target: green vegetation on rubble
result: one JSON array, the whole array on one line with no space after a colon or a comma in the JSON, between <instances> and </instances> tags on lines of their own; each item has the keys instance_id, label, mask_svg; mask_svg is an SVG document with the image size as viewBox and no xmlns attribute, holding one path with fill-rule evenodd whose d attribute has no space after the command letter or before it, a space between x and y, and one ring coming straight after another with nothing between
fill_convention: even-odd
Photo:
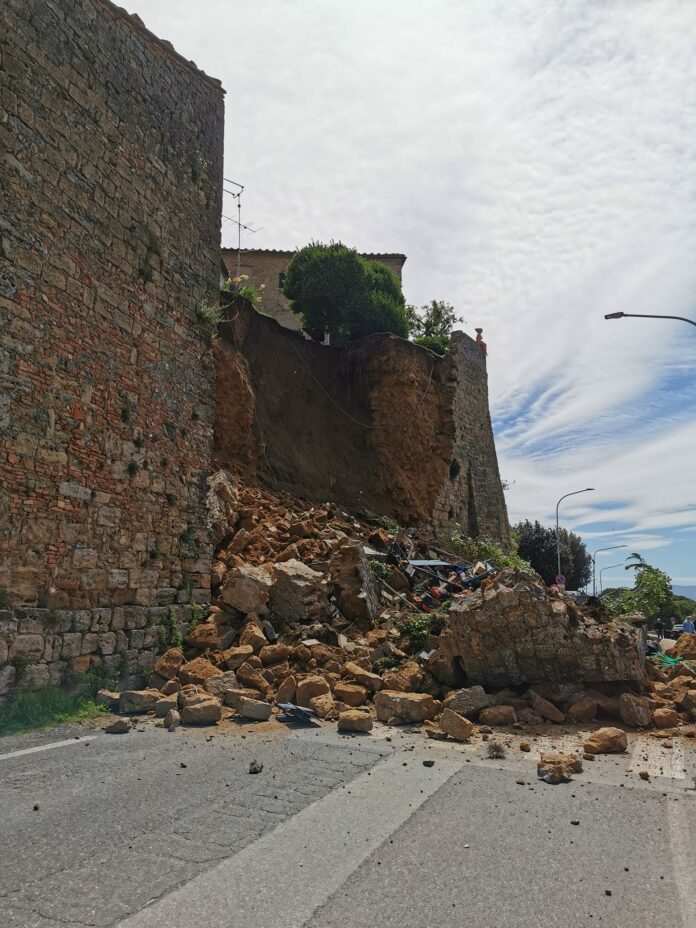
<instances>
[{"instance_id":1,"label":"green vegetation on rubble","mask_svg":"<svg viewBox=\"0 0 696 928\"><path fill-rule=\"evenodd\" d=\"M534 572L529 562L524 559L515 551L505 552L498 543L485 535L475 539L469 538L456 531L451 536L447 547L450 552L460 557L467 563L474 563L478 561L492 561L495 567L502 569L509 569L517 571Z\"/></svg>"}]
</instances>

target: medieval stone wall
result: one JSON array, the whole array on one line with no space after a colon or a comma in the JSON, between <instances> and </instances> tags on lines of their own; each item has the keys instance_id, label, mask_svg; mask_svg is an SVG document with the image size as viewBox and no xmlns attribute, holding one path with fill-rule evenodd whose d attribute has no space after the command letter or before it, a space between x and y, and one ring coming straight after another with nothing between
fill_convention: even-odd
<instances>
[{"instance_id":1,"label":"medieval stone wall","mask_svg":"<svg viewBox=\"0 0 696 928\"><path fill-rule=\"evenodd\" d=\"M357 511L392 516L404 525L431 524L442 536L459 526L470 535L488 535L509 544L509 528L489 415L485 354L467 334L456 333L444 358L393 335L374 335L341 349L314 344L240 303L233 303L216 346L216 387L215 466L238 470L252 478L259 476L268 484L314 500L337 500Z\"/></svg>"},{"instance_id":2,"label":"medieval stone wall","mask_svg":"<svg viewBox=\"0 0 696 928\"><path fill-rule=\"evenodd\" d=\"M38 608L39 612L0 614L0 664L10 655L37 661L39 641L17 642L18 635L38 635L44 610L60 613L55 629L48 630L39 661L51 667L75 657L110 655L112 644L121 652L141 650L143 644L121 614L123 607L162 608L208 597L210 549L205 528L205 491L212 443L214 374L207 335L195 318L203 300L217 298L222 175L223 99L222 87L149 33L138 19L104 0L5 0L0 7L0 241L0 589L5 606ZM64 610L82 616L74 622Z\"/></svg>"}]
</instances>

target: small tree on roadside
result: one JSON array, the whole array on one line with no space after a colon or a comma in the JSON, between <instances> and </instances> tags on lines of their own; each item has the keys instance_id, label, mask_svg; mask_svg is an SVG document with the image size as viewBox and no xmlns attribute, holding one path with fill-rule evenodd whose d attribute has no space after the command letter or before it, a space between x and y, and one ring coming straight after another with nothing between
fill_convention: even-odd
<instances>
[{"instance_id":1,"label":"small tree on roadside","mask_svg":"<svg viewBox=\"0 0 696 928\"><path fill-rule=\"evenodd\" d=\"M521 557L528 561L547 584L553 583L557 572L557 549L555 528L542 526L538 521L532 522L524 520L513 527L513 533L518 542L518 552ZM572 590L579 589L588 583L592 574L591 557L580 537L565 529L560 529L560 541L562 572L566 578L566 587Z\"/></svg>"},{"instance_id":2,"label":"small tree on roadside","mask_svg":"<svg viewBox=\"0 0 696 928\"><path fill-rule=\"evenodd\" d=\"M642 613L652 621L662 618L671 618L672 590L670 577L664 572L650 565L638 554L633 553L628 560L632 562L625 565L625 570L635 570L635 583L633 589L613 589L609 591L605 601L609 609L616 614L624 614L637 611Z\"/></svg>"},{"instance_id":3,"label":"small tree on roadside","mask_svg":"<svg viewBox=\"0 0 696 928\"><path fill-rule=\"evenodd\" d=\"M344 344L348 341L378 332L386 332L406 337L409 331L403 296L398 279L388 268L378 262L365 259L354 249L339 243L326 244L314 242L296 252L290 262L285 276L284 293L289 300L292 311L300 315L304 330L315 340L322 341L328 332L332 344Z\"/></svg>"},{"instance_id":4,"label":"small tree on roadside","mask_svg":"<svg viewBox=\"0 0 696 928\"><path fill-rule=\"evenodd\" d=\"M440 355L444 354L448 344L454 327L457 322L463 322L462 318L457 316L454 307L444 301L432 300L430 304L425 305L418 309L414 306L407 306L406 311L408 319L411 337L414 343L427 348Z\"/></svg>"}]
</instances>

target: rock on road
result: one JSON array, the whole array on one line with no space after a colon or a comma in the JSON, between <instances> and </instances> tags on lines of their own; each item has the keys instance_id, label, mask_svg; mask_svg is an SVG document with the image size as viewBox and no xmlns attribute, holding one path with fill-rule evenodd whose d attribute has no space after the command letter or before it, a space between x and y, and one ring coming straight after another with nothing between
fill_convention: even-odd
<instances>
[{"instance_id":1,"label":"rock on road","mask_svg":"<svg viewBox=\"0 0 696 928\"><path fill-rule=\"evenodd\" d=\"M188 928L196 923L211 928L455 928L464 924L486 928L583 926L696 928L694 753L689 741L675 742L674 752L665 752L652 738L633 737L627 755L599 757L570 783L552 787L536 780L536 761L542 748L577 748L577 736L535 740L532 753L520 753L514 736L503 760L488 760L483 746L428 742L421 733L378 726L372 736L342 736L327 728L233 735L208 729L166 732L147 722L125 736L108 736L84 726L0 739L0 828L4 840L0 873L0 924L5 928L63 928L67 925ZM264 764L260 775L248 774L252 759ZM651 774L646 782L638 776L642 768Z\"/></svg>"}]
</instances>

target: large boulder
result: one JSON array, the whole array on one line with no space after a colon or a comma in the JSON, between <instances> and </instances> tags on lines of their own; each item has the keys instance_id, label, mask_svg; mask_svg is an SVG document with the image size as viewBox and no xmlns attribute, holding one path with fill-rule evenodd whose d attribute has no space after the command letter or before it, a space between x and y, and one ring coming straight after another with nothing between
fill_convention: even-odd
<instances>
[{"instance_id":1,"label":"large boulder","mask_svg":"<svg viewBox=\"0 0 696 928\"><path fill-rule=\"evenodd\" d=\"M668 707L662 707L657 709L653 713L653 720L656 727L661 728L671 728L677 726L680 721L680 717L677 711Z\"/></svg>"},{"instance_id":2,"label":"large boulder","mask_svg":"<svg viewBox=\"0 0 696 928\"><path fill-rule=\"evenodd\" d=\"M196 685L204 683L212 677L220 675L222 671L205 658L199 657L182 665L179 671L179 678L182 684L192 684Z\"/></svg>"},{"instance_id":3,"label":"large boulder","mask_svg":"<svg viewBox=\"0 0 696 928\"><path fill-rule=\"evenodd\" d=\"M363 547L359 542L345 541L334 552L329 563L330 578L333 583L338 607L345 617L353 621L365 624L369 623L379 614L380 604L376 581Z\"/></svg>"},{"instance_id":4,"label":"large boulder","mask_svg":"<svg viewBox=\"0 0 696 928\"><path fill-rule=\"evenodd\" d=\"M378 675L366 670L357 663L349 660L344 666L344 671L360 685L364 687L371 692L376 692L383 687L383 679Z\"/></svg>"},{"instance_id":5,"label":"large boulder","mask_svg":"<svg viewBox=\"0 0 696 928\"><path fill-rule=\"evenodd\" d=\"M367 689L359 684L341 681L335 684L333 692L335 699L340 701L353 708L363 705L367 699Z\"/></svg>"},{"instance_id":6,"label":"large boulder","mask_svg":"<svg viewBox=\"0 0 696 928\"><path fill-rule=\"evenodd\" d=\"M596 717L598 709L597 701L591 696L585 695L572 704L567 711L567 717L576 722L590 721Z\"/></svg>"},{"instance_id":7,"label":"large boulder","mask_svg":"<svg viewBox=\"0 0 696 928\"><path fill-rule=\"evenodd\" d=\"M222 705L221 700L213 696L206 694L198 694L187 699L181 712L181 719L184 724L195 725L202 725L215 724L220 721L222 714Z\"/></svg>"},{"instance_id":8,"label":"large boulder","mask_svg":"<svg viewBox=\"0 0 696 928\"><path fill-rule=\"evenodd\" d=\"M254 653L260 653L261 650L268 645L268 640L260 625L253 621L245 624L240 631L239 642L239 646L250 646Z\"/></svg>"},{"instance_id":9,"label":"large boulder","mask_svg":"<svg viewBox=\"0 0 696 928\"><path fill-rule=\"evenodd\" d=\"M119 704L119 712L122 714L143 714L150 711L154 711L158 702L161 698L161 693L155 689L146 689L144 690L125 690L120 693Z\"/></svg>"},{"instance_id":10,"label":"large boulder","mask_svg":"<svg viewBox=\"0 0 696 928\"><path fill-rule=\"evenodd\" d=\"M562 723L565 719L564 713L555 706L547 699L534 690L530 690L529 694L534 711L543 718L556 723Z\"/></svg>"},{"instance_id":11,"label":"large boulder","mask_svg":"<svg viewBox=\"0 0 696 928\"><path fill-rule=\"evenodd\" d=\"M558 752L546 752L541 754L537 767L537 774L540 779L548 783L553 784L570 781L574 773L582 772L583 767L582 760L578 755Z\"/></svg>"},{"instance_id":12,"label":"large boulder","mask_svg":"<svg viewBox=\"0 0 696 928\"><path fill-rule=\"evenodd\" d=\"M208 650L225 650L233 643L236 634L236 630L219 625L211 619L196 626L188 633L185 639L185 643L188 649L202 652Z\"/></svg>"},{"instance_id":13,"label":"large boulder","mask_svg":"<svg viewBox=\"0 0 696 928\"><path fill-rule=\"evenodd\" d=\"M669 656L673 658L682 658L686 660L696 660L696 634L692 633L682 633L679 637L669 652Z\"/></svg>"},{"instance_id":14,"label":"large boulder","mask_svg":"<svg viewBox=\"0 0 696 928\"><path fill-rule=\"evenodd\" d=\"M153 671L165 680L170 680L176 677L184 661L184 657L180 648L170 648L163 654L154 660Z\"/></svg>"},{"instance_id":15,"label":"large boulder","mask_svg":"<svg viewBox=\"0 0 696 928\"><path fill-rule=\"evenodd\" d=\"M420 722L434 718L441 710L442 704L431 696L427 694L406 693L394 691L381 690L376 695L374 701L378 720L389 723Z\"/></svg>"},{"instance_id":16,"label":"large boulder","mask_svg":"<svg viewBox=\"0 0 696 928\"><path fill-rule=\"evenodd\" d=\"M466 688L460 689L447 695L442 705L468 718L476 718L481 710L489 707L492 703L492 699L485 691L482 686L474 686Z\"/></svg>"},{"instance_id":17,"label":"large boulder","mask_svg":"<svg viewBox=\"0 0 696 928\"><path fill-rule=\"evenodd\" d=\"M270 591L270 604L274 614L288 620L307 622L326 618L330 609L328 595L329 586L323 574L316 571L296 559L291 559L275 565L276 580Z\"/></svg>"},{"instance_id":18,"label":"large boulder","mask_svg":"<svg viewBox=\"0 0 696 928\"><path fill-rule=\"evenodd\" d=\"M319 719L324 719L331 715L332 717L336 717L336 707L334 699L330 692L312 697L309 701L309 707Z\"/></svg>"},{"instance_id":19,"label":"large boulder","mask_svg":"<svg viewBox=\"0 0 696 928\"><path fill-rule=\"evenodd\" d=\"M500 705L496 705L481 710L479 717L480 723L486 725L511 725L517 722L517 716L516 711L513 706Z\"/></svg>"},{"instance_id":20,"label":"large boulder","mask_svg":"<svg viewBox=\"0 0 696 928\"><path fill-rule=\"evenodd\" d=\"M246 564L239 567L235 567L228 571L220 594L223 602L244 614L254 613L258 615L266 615L268 611L268 604L271 589L274 583L273 577L269 571L264 568Z\"/></svg>"},{"instance_id":21,"label":"large boulder","mask_svg":"<svg viewBox=\"0 0 696 928\"><path fill-rule=\"evenodd\" d=\"M384 689L395 690L405 692L417 691L421 689L424 676L421 666L414 661L405 661L401 666L385 671L382 678Z\"/></svg>"},{"instance_id":22,"label":"large boulder","mask_svg":"<svg viewBox=\"0 0 696 928\"><path fill-rule=\"evenodd\" d=\"M368 732L372 730L373 726L373 721L372 717L369 713L355 709L349 709L340 713L338 717L338 731L347 731Z\"/></svg>"},{"instance_id":23,"label":"large boulder","mask_svg":"<svg viewBox=\"0 0 696 928\"><path fill-rule=\"evenodd\" d=\"M304 678L297 683L295 701L298 706L306 707L310 707L310 700L315 697L331 693L331 689L329 684L324 677L317 675L311 675Z\"/></svg>"},{"instance_id":24,"label":"large boulder","mask_svg":"<svg viewBox=\"0 0 696 928\"><path fill-rule=\"evenodd\" d=\"M468 719L456 712L446 707L442 712L439 724L441 730L456 740L464 742L470 739L475 730L475 726Z\"/></svg>"},{"instance_id":25,"label":"large boulder","mask_svg":"<svg viewBox=\"0 0 696 928\"><path fill-rule=\"evenodd\" d=\"M272 707L268 702L242 697L240 698L238 708L238 714L242 717L257 721L266 721L271 717Z\"/></svg>"},{"instance_id":26,"label":"large boulder","mask_svg":"<svg viewBox=\"0 0 696 928\"><path fill-rule=\"evenodd\" d=\"M438 639L439 660L428 663L428 668L436 675L435 667L462 668L469 683L482 685L488 688L540 683L544 681L565 682L636 681L642 683L646 681L643 633L641 629L625 622L598 623L527 575L503 571L497 583L461 599L449 611L446 625Z\"/></svg>"},{"instance_id":27,"label":"large boulder","mask_svg":"<svg viewBox=\"0 0 696 928\"><path fill-rule=\"evenodd\" d=\"M224 651L222 656L228 669L232 671L236 670L241 664L245 663L254 652L253 647L246 644L235 647L231 647Z\"/></svg>"},{"instance_id":28,"label":"large boulder","mask_svg":"<svg viewBox=\"0 0 696 928\"><path fill-rule=\"evenodd\" d=\"M618 753L622 753L626 751L627 747L627 738L626 734L623 730L613 727L605 727L597 730L588 738L584 741L584 751L589 754Z\"/></svg>"},{"instance_id":29,"label":"large boulder","mask_svg":"<svg viewBox=\"0 0 696 928\"><path fill-rule=\"evenodd\" d=\"M239 682L246 686L254 689L266 696L270 688L270 684L262 674L260 670L250 665L250 663L246 662L236 670L236 676Z\"/></svg>"},{"instance_id":30,"label":"large boulder","mask_svg":"<svg viewBox=\"0 0 696 928\"><path fill-rule=\"evenodd\" d=\"M650 703L648 699L629 692L623 692L619 698L619 704L621 719L627 725L634 728L640 728L649 727L652 722L652 713Z\"/></svg>"},{"instance_id":31,"label":"large boulder","mask_svg":"<svg viewBox=\"0 0 696 928\"><path fill-rule=\"evenodd\" d=\"M224 701L226 691L230 689L237 689L240 685L235 671L227 671L214 676L210 677L204 682L203 686L206 691Z\"/></svg>"}]
</instances>

